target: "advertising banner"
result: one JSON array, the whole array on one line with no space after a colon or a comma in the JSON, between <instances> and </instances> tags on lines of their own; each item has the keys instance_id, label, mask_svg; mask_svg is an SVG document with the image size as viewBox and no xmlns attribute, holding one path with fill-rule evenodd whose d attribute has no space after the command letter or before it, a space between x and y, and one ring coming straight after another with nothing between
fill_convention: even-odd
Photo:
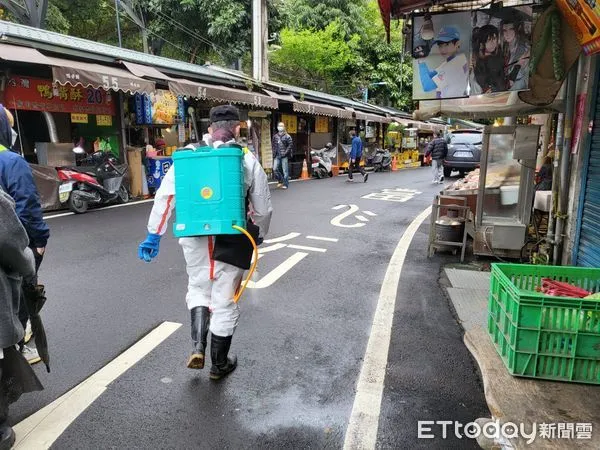
<instances>
[{"instance_id":1,"label":"advertising banner","mask_svg":"<svg viewBox=\"0 0 600 450\"><path fill-rule=\"evenodd\" d=\"M413 100L460 98L468 96L468 88L472 33L471 24L471 11L457 13L413 16L413 40L412 44L413 66Z\"/></svg>"},{"instance_id":2,"label":"advertising banner","mask_svg":"<svg viewBox=\"0 0 600 450\"><path fill-rule=\"evenodd\" d=\"M483 94L528 90L529 84L532 27L533 23L531 5L518 7L501 7L455 13L414 15L412 54L413 58L413 100L446 99L461 98Z\"/></svg>"},{"instance_id":3,"label":"advertising banner","mask_svg":"<svg viewBox=\"0 0 600 450\"><path fill-rule=\"evenodd\" d=\"M470 78L470 95L511 91L519 91L529 89L529 63L531 55L531 39L533 22L531 5L521 7L508 7L474 11L472 17L473 30L472 35L472 50Z\"/></svg>"},{"instance_id":4,"label":"advertising banner","mask_svg":"<svg viewBox=\"0 0 600 450\"><path fill-rule=\"evenodd\" d=\"M590 55L600 52L600 3L594 0L556 0L556 4L564 17L575 32L579 41L583 48L585 54Z\"/></svg>"},{"instance_id":5,"label":"advertising banner","mask_svg":"<svg viewBox=\"0 0 600 450\"><path fill-rule=\"evenodd\" d=\"M111 93L100 89L86 88L79 86L62 86L47 80L30 77L11 76L7 82L5 92L5 103L11 109L65 113L107 115L112 116L116 114L115 104Z\"/></svg>"}]
</instances>

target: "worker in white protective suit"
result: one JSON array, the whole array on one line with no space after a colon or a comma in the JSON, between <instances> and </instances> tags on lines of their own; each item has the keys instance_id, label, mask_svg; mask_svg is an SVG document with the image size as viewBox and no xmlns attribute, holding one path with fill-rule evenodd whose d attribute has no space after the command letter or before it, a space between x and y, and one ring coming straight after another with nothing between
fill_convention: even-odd
<instances>
[{"instance_id":1,"label":"worker in white protective suit","mask_svg":"<svg viewBox=\"0 0 600 450\"><path fill-rule=\"evenodd\" d=\"M187 364L190 369L203 369L209 328L211 333L211 364L210 379L218 380L235 370L237 363L235 356L228 357L232 337L238 324L240 312L234 296L241 284L245 268L249 266L252 252L244 235L229 236L187 237L179 240L186 262L189 280L186 301L191 314L191 331L193 350ZM252 220L248 220L248 232L254 227L259 244L268 231L272 213L271 197L266 174L257 159L251 152L245 151L243 162L245 187L247 194L247 204L251 204L253 213ZM148 224L148 237L139 245L138 256L148 262L158 255L160 238L165 233L173 209L176 205L174 166L167 173L156 193ZM235 139L239 136L240 122L238 109L227 104L210 109L211 125L209 129L210 136L205 136L204 141L215 148L236 146ZM237 262L240 258L245 261L241 264Z\"/></svg>"}]
</instances>

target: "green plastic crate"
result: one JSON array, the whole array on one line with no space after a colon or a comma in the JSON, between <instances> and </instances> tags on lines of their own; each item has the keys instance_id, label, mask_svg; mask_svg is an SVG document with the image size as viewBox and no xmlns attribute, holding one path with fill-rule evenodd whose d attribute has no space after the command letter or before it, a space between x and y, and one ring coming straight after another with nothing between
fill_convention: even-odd
<instances>
[{"instance_id":1,"label":"green plastic crate","mask_svg":"<svg viewBox=\"0 0 600 450\"><path fill-rule=\"evenodd\" d=\"M600 269L592 268L545 266L510 264L494 264L492 268L488 309L488 331L497 350L509 371L512 375L533 378L594 384L600 384L600 300L582 299L548 296L536 291L544 278L567 282L594 293L600 291Z\"/></svg>"}]
</instances>

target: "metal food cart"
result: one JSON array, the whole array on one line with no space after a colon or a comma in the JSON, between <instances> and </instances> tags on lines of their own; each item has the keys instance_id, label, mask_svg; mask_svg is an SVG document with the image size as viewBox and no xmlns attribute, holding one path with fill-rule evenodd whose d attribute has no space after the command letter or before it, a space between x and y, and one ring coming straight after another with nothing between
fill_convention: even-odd
<instances>
[{"instance_id":1,"label":"metal food cart","mask_svg":"<svg viewBox=\"0 0 600 450\"><path fill-rule=\"evenodd\" d=\"M467 228L474 240L473 251L476 255L519 257L522 248L525 244L533 206L535 165L539 139L540 127L535 125L488 127L484 128L477 203L473 226Z\"/></svg>"}]
</instances>

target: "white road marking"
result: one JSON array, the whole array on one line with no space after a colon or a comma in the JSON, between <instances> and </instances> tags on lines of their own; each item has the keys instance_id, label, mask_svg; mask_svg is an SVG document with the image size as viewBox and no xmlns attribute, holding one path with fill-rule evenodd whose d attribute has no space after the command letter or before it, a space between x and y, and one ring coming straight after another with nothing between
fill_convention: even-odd
<instances>
[{"instance_id":1,"label":"white road marking","mask_svg":"<svg viewBox=\"0 0 600 450\"><path fill-rule=\"evenodd\" d=\"M301 235L301 233L292 232L284 236L267 240L264 241L264 243L270 244L274 243L278 243L293 239Z\"/></svg>"},{"instance_id":2,"label":"white road marking","mask_svg":"<svg viewBox=\"0 0 600 450\"><path fill-rule=\"evenodd\" d=\"M280 278L286 273L290 270L298 263L308 255L308 253L297 252L287 259L281 264L267 274L258 281L249 281L247 287L251 289L261 289L266 288L272 285Z\"/></svg>"},{"instance_id":3,"label":"white road marking","mask_svg":"<svg viewBox=\"0 0 600 450\"><path fill-rule=\"evenodd\" d=\"M153 199L146 199L144 200L136 201L123 204L119 204L90 210L88 213L96 212L105 210L118 208L132 206L152 202L155 200ZM44 220L47 220L66 216L75 215L74 213L70 212L61 213L44 217Z\"/></svg>"},{"instance_id":4,"label":"white road marking","mask_svg":"<svg viewBox=\"0 0 600 450\"><path fill-rule=\"evenodd\" d=\"M164 322L142 339L97 372L53 402L13 427L17 437L14 448L31 450L46 449L50 447L73 421L79 416L107 389L108 385L114 381L148 354L165 340L182 325L178 323Z\"/></svg>"},{"instance_id":5,"label":"white road marking","mask_svg":"<svg viewBox=\"0 0 600 450\"><path fill-rule=\"evenodd\" d=\"M404 233L393 254L387 269L381 289L373 321L369 339L357 385L356 394L348 427L345 436L344 449L376 449L381 404L384 385L397 291L404 262L410 245L418 229L430 214L432 208L428 207L413 220Z\"/></svg>"},{"instance_id":6,"label":"white road marking","mask_svg":"<svg viewBox=\"0 0 600 450\"><path fill-rule=\"evenodd\" d=\"M365 217L361 215L356 215L355 218L360 221L363 222L370 222L368 221L370 220Z\"/></svg>"},{"instance_id":7,"label":"white road marking","mask_svg":"<svg viewBox=\"0 0 600 450\"><path fill-rule=\"evenodd\" d=\"M363 211L363 213L369 216L373 217L377 216L377 214L370 211Z\"/></svg>"},{"instance_id":8,"label":"white road marking","mask_svg":"<svg viewBox=\"0 0 600 450\"><path fill-rule=\"evenodd\" d=\"M349 210L333 218L330 223L335 226L346 228L356 228L365 226L365 223L357 223L349 225L342 224L341 221L359 211L358 206L354 205L342 205L345 206L349 206Z\"/></svg>"},{"instance_id":9,"label":"white road marking","mask_svg":"<svg viewBox=\"0 0 600 450\"><path fill-rule=\"evenodd\" d=\"M332 208L334 210L339 210L344 208L349 205L337 205Z\"/></svg>"},{"instance_id":10,"label":"white road marking","mask_svg":"<svg viewBox=\"0 0 600 450\"><path fill-rule=\"evenodd\" d=\"M405 202L411 199L416 195L423 193L416 190L400 188L396 188L394 189L384 189L380 192L372 193L364 196L361 198L367 199L371 199L388 201L395 202Z\"/></svg>"},{"instance_id":11,"label":"white road marking","mask_svg":"<svg viewBox=\"0 0 600 450\"><path fill-rule=\"evenodd\" d=\"M283 248L288 247L286 246L288 245L279 243L269 246L270 247L259 248L259 255L263 255L263 254L282 249Z\"/></svg>"},{"instance_id":12,"label":"white road marking","mask_svg":"<svg viewBox=\"0 0 600 450\"><path fill-rule=\"evenodd\" d=\"M339 240L340 239L334 238L323 237L315 236L306 236L307 239L314 240L330 242L338 242Z\"/></svg>"},{"instance_id":13,"label":"white road marking","mask_svg":"<svg viewBox=\"0 0 600 450\"><path fill-rule=\"evenodd\" d=\"M311 251L324 253L328 250L323 248L310 247L308 246L292 245L287 246L292 249L298 250Z\"/></svg>"}]
</instances>

